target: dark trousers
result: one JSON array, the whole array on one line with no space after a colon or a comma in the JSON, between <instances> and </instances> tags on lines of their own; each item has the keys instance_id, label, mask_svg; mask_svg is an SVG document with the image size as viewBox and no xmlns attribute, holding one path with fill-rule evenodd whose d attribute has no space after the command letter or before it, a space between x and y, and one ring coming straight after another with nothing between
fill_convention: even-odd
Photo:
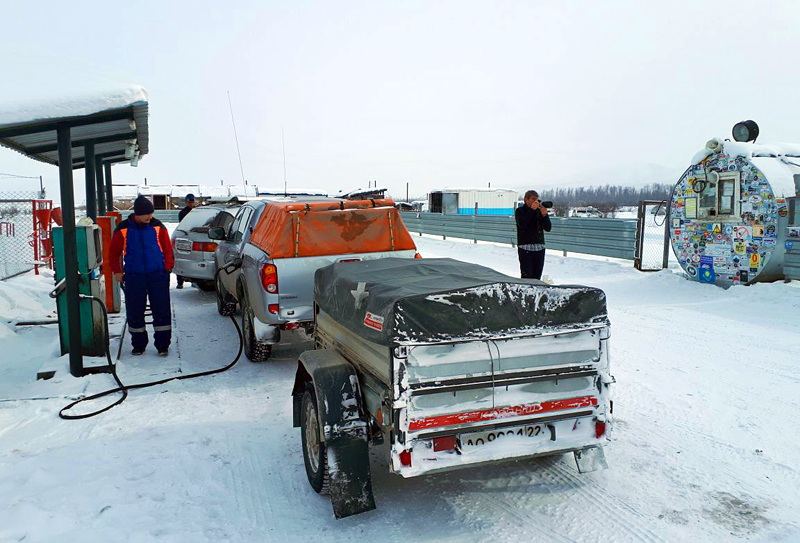
<instances>
[{"instance_id":1,"label":"dark trousers","mask_svg":"<svg viewBox=\"0 0 800 543\"><path fill-rule=\"evenodd\" d=\"M528 251L524 249L518 248L518 253L520 265L521 277L524 278L528 278L541 279L545 257L545 250L535 251Z\"/></svg>"},{"instance_id":2,"label":"dark trousers","mask_svg":"<svg viewBox=\"0 0 800 543\"><path fill-rule=\"evenodd\" d=\"M185 280L183 276L178 275L177 278L177 284L181 286L182 286Z\"/></svg>"},{"instance_id":3,"label":"dark trousers","mask_svg":"<svg viewBox=\"0 0 800 543\"><path fill-rule=\"evenodd\" d=\"M169 287L170 275L166 270L142 274L125 273L124 284L126 312L132 345L135 350L143 350L148 343L148 336L145 324L145 311L148 299L153 317L154 341L155 346L158 351L163 351L169 348L171 341L171 312Z\"/></svg>"}]
</instances>

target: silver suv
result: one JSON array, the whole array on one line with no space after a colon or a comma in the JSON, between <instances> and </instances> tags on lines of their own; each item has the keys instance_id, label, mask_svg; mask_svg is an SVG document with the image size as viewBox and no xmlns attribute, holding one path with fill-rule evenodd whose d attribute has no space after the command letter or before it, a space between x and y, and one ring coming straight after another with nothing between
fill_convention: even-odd
<instances>
[{"instance_id":1,"label":"silver suv","mask_svg":"<svg viewBox=\"0 0 800 543\"><path fill-rule=\"evenodd\" d=\"M263 248L264 232L269 230L269 224L258 224L268 206L273 214L277 206L297 203L301 208L306 205L306 212L314 213L307 204L316 205L324 204L337 207L335 222L339 224L341 218L352 216L345 207L353 203L329 199L283 199L251 201L242 205L229 229L209 228L209 237L219 243L214 256L218 268L229 266L237 269L231 273L221 271L216 277L217 308L221 315L234 315L237 304L241 306L245 356L252 361L268 360L273 345L279 343L281 331L303 328L308 332L312 330L314 318L314 276L317 269L336 262L380 258L389 256L413 258L418 255L405 226L393 206L381 206L368 210L360 210L363 214L370 213L374 216L381 213L390 220L385 225L387 246L391 235L391 247L405 247L405 250L375 251L374 238L368 251L358 252L364 245L357 237L348 241L347 246L353 249L335 254L320 254L312 256L287 256L273 257L251 241L257 228L256 236ZM313 235L306 223L312 222L304 219L302 237L298 226L296 241L302 245L303 236ZM274 215L270 214L267 222L273 221Z\"/></svg>"}]
</instances>

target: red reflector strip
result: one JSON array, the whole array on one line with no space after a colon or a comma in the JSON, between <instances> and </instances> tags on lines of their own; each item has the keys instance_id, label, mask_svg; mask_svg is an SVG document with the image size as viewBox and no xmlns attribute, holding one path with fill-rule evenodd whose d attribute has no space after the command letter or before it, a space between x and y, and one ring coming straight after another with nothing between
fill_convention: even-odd
<instances>
[{"instance_id":1,"label":"red reflector strip","mask_svg":"<svg viewBox=\"0 0 800 543\"><path fill-rule=\"evenodd\" d=\"M524 416L556 411L582 408L587 407L594 407L598 405L597 397L585 396L576 398L546 401L539 403L521 405L498 409L475 411L443 415L419 419L412 419L409 424L409 431L414 431L445 426L449 426Z\"/></svg>"},{"instance_id":2,"label":"red reflector strip","mask_svg":"<svg viewBox=\"0 0 800 543\"><path fill-rule=\"evenodd\" d=\"M269 304L268 307L268 311L272 314L278 314L279 310L279 305L277 304Z\"/></svg>"},{"instance_id":3,"label":"red reflector strip","mask_svg":"<svg viewBox=\"0 0 800 543\"><path fill-rule=\"evenodd\" d=\"M399 458L402 465L405 466L410 467L411 465L411 454L409 450L405 450L400 453L399 454Z\"/></svg>"}]
</instances>

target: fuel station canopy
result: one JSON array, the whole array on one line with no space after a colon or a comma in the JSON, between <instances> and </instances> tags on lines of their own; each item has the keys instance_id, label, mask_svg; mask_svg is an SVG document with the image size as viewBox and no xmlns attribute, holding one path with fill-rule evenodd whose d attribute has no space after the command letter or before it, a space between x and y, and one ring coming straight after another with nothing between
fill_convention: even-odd
<instances>
[{"instance_id":1,"label":"fuel station canopy","mask_svg":"<svg viewBox=\"0 0 800 543\"><path fill-rule=\"evenodd\" d=\"M149 150L148 113L148 94L142 86L128 86L108 90L94 90L81 94L60 94L48 99L29 102L25 100L8 100L0 104L0 146L10 148L38 161L58 166L63 229L64 259L63 295L66 299L66 315L59 314L59 319L66 318L69 330L69 346L70 372L75 376L86 375L81 347L80 286L89 279L79 274L76 237L75 206L73 184L73 169L85 167L86 187L86 214L93 220L113 209L111 167L113 163L130 162L134 167Z\"/></svg>"}]
</instances>

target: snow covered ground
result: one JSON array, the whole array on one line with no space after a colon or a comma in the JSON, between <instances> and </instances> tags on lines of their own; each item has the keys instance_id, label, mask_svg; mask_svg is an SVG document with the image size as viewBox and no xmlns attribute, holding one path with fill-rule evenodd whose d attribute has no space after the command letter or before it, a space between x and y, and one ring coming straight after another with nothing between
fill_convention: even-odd
<instances>
[{"instance_id":1,"label":"snow covered ground","mask_svg":"<svg viewBox=\"0 0 800 543\"><path fill-rule=\"evenodd\" d=\"M301 332L290 336L268 363L254 364L244 359L224 374L134 391L125 403L94 419L61 421L57 411L74 396L112 387L111 377L102 374L75 380L62 368L50 381L34 381L39 366L58 357L57 327L17 327L16 321L50 317L55 307L46 295L53 278L28 274L0 284L0 541L252 542L275 541L573 542L577 543L771 541L800 542L799 386L800 292L797 284L763 284L726 290L685 280L676 268L655 273L636 273L631 263L600 258L562 257L549 253L544 271L558 283L583 283L606 291L612 327L615 427L606 453L610 469L579 476L571 455L518 462L411 479L390 475L376 450L371 471L378 510L336 522L328 499L315 494L305 480L298 430L291 427L291 387L297 354L313 346ZM167 360L149 354L133 360L126 344L118 373L129 384L173 372L185 373L222 366L234 357L238 343L232 322L216 313L213 294L191 288L173 292L175 343ZM448 256L487 265L516 276L516 255L512 248L415 237L423 257Z\"/></svg>"}]
</instances>

